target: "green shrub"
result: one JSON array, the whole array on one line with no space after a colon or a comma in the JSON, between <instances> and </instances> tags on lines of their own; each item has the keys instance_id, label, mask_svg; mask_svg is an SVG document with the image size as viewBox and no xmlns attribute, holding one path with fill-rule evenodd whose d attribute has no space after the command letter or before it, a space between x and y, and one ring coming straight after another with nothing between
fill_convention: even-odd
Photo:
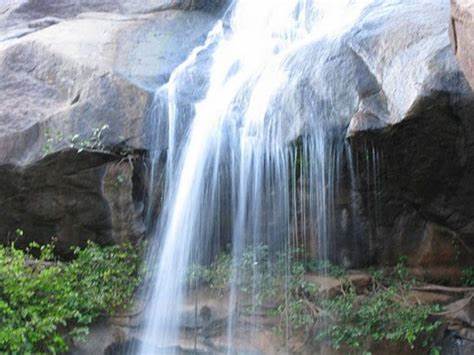
<instances>
[{"instance_id":1,"label":"green shrub","mask_svg":"<svg viewBox=\"0 0 474 355\"><path fill-rule=\"evenodd\" d=\"M236 262L227 254L220 255L213 264L208 267L194 265L189 275L192 286L203 283L222 295L228 290L232 272L240 274L236 287L244 295L252 296L253 308L258 307L264 303L276 305L268 313L281 319L280 326L276 330L281 334L285 332L287 338L303 334L316 343L327 341L335 348L346 346L358 351L367 350L371 344L386 342L406 344L412 347L419 343L428 349L432 345L431 338L440 325L439 321L431 320L431 314L441 311L439 306L415 304L409 301L409 291L417 281L411 279L403 257L392 270L373 270L371 284L364 295L358 295L354 287L349 281L345 270L326 261L300 262L296 256L305 254L298 250L293 250L270 257L267 246L246 249L241 258ZM317 286L305 280L305 273L315 272L341 279L342 289L341 294L330 299L325 298L317 292Z\"/></svg>"},{"instance_id":2,"label":"green shrub","mask_svg":"<svg viewBox=\"0 0 474 355\"><path fill-rule=\"evenodd\" d=\"M323 309L327 310L333 319L330 325L317 335L319 340L328 339L336 349L344 345L357 349L367 348L372 343L377 343L386 341L396 343L405 343L413 348L416 341L421 340L424 347L429 347L431 340L431 336L441 323L429 320L430 314L440 311L439 306L412 304L405 299L403 294L395 285L384 289L379 289L365 297L358 297L351 287L343 294L332 299L324 300L322 304Z\"/></svg>"},{"instance_id":3,"label":"green shrub","mask_svg":"<svg viewBox=\"0 0 474 355\"><path fill-rule=\"evenodd\" d=\"M76 258L68 264L55 260L53 254L53 247L32 244L28 251L17 250L14 246L0 248L0 352L25 354L58 353L67 351L71 342L86 335L91 322L103 315L111 314L120 308L127 305L140 280L139 273L140 258L138 250L130 245L102 247L89 243L85 249L74 249Z\"/></svg>"},{"instance_id":4,"label":"green shrub","mask_svg":"<svg viewBox=\"0 0 474 355\"><path fill-rule=\"evenodd\" d=\"M462 272L462 281L463 285L470 287L474 287L474 267L467 267L469 268L465 268Z\"/></svg>"}]
</instances>

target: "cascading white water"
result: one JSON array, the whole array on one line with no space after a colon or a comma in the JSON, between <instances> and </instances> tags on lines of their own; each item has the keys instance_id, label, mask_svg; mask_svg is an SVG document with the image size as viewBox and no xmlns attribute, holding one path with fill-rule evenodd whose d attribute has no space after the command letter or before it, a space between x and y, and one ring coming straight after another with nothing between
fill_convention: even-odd
<instances>
[{"instance_id":1,"label":"cascading white water","mask_svg":"<svg viewBox=\"0 0 474 355\"><path fill-rule=\"evenodd\" d=\"M295 54L316 41L331 40L341 35L347 27L354 23L371 0L239 0L234 3L228 22L221 21L217 24L203 47L196 49L187 61L173 74L167 87L167 124L157 123L157 130L167 129L166 147L156 151L167 152L165 199L156 229L155 242L150 260L154 273L146 316L145 345L141 349L142 354L152 354L151 346L170 349L177 344L180 331L180 317L185 295L186 273L191 262L207 260L214 251L212 240L231 240L234 263L238 261L247 246L268 245L271 251L287 249L298 234L305 244L313 245L323 259L328 257L329 243L334 218L333 211L341 157L344 151L343 134L344 126L330 120L331 102L317 102L318 94L308 90L304 84L309 75L314 81L324 77L318 70L318 65L330 56L331 52L313 52L306 59ZM177 108L176 81L187 68L192 67L202 51L208 51L213 48L205 98L195 104L192 117L184 118ZM228 347L232 352L233 337L239 314L239 273L235 267L230 288ZM295 173L299 164L298 172L306 183L297 186ZM254 276L254 288L258 289L258 275ZM308 196L302 200L297 194Z\"/></svg>"}]
</instances>

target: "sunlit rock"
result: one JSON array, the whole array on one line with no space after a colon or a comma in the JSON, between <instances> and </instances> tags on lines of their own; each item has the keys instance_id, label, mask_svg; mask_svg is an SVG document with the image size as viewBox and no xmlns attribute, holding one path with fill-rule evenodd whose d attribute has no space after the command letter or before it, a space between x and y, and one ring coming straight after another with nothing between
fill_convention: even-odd
<instances>
[{"instance_id":1,"label":"sunlit rock","mask_svg":"<svg viewBox=\"0 0 474 355\"><path fill-rule=\"evenodd\" d=\"M154 88L165 82L174 68L182 62L190 51L202 41L213 22L214 17L202 12L158 11L148 15L127 15L100 13L81 14L78 18L64 20L31 34L0 42L0 71L2 78L0 85L0 97L2 104L0 111L0 163L27 163L39 158L48 138L48 131L55 135L62 135L53 144L52 150L61 149L72 135L89 135L90 131L108 124L110 128L111 145L125 140L131 147L146 148L147 137L145 123Z\"/></svg>"},{"instance_id":2,"label":"sunlit rock","mask_svg":"<svg viewBox=\"0 0 474 355\"><path fill-rule=\"evenodd\" d=\"M474 1L470 0L451 0L452 8L451 31L451 39L457 57L462 67L467 78L470 82L471 86L474 87Z\"/></svg>"}]
</instances>

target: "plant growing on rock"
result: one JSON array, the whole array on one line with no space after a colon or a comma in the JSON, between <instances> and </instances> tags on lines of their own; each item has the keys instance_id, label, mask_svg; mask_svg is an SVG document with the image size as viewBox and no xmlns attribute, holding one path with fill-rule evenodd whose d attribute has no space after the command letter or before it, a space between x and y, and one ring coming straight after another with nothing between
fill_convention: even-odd
<instances>
[{"instance_id":1,"label":"plant growing on rock","mask_svg":"<svg viewBox=\"0 0 474 355\"><path fill-rule=\"evenodd\" d=\"M430 320L430 315L439 311L439 306L413 304L408 301L405 293L396 286L391 286L373 291L367 297L359 297L351 285L342 295L322 302L322 308L327 310L333 321L331 325L321 331L317 336L317 340L328 340L337 349L344 345L354 349L364 349L374 343L385 342L406 343L413 348L418 340L422 339L422 347L430 346L431 336L441 324L437 321Z\"/></svg>"},{"instance_id":2,"label":"plant growing on rock","mask_svg":"<svg viewBox=\"0 0 474 355\"><path fill-rule=\"evenodd\" d=\"M44 134L45 138L45 142L42 149L43 155L44 156L48 155L54 152L54 148L61 144L77 150L79 153L85 150L106 151L105 138L110 129L109 125L105 124L103 126L95 128L87 135L75 134L66 138L64 136L63 132L58 130L46 129Z\"/></svg>"},{"instance_id":3,"label":"plant growing on rock","mask_svg":"<svg viewBox=\"0 0 474 355\"><path fill-rule=\"evenodd\" d=\"M412 348L419 344L424 348L429 348L433 342L433 335L442 323L430 315L440 312L440 305L426 305L415 303L409 299L410 290L416 281L411 279L405 264L406 258L400 258L398 264L389 272L379 270L372 272L372 282L367 294L362 295L357 293L354 284L347 282L342 284L341 294L331 299L321 299L320 304L321 308L326 310L330 318L329 326L323 328L316 337L317 341L327 340L337 349L344 345L354 349L367 349L374 344L384 342L407 344Z\"/></svg>"},{"instance_id":4,"label":"plant growing on rock","mask_svg":"<svg viewBox=\"0 0 474 355\"><path fill-rule=\"evenodd\" d=\"M55 146L64 140L64 137L62 132L58 130L53 131L52 129L48 128L47 127L44 134L45 138L45 142L42 149L43 156L45 156L52 153Z\"/></svg>"},{"instance_id":5,"label":"plant growing on rock","mask_svg":"<svg viewBox=\"0 0 474 355\"><path fill-rule=\"evenodd\" d=\"M86 149L100 151L105 151L106 149L104 141L104 138L106 134L110 129L109 125L106 124L101 127L93 129L89 137L82 137L78 133L70 138L70 147L78 150L79 153Z\"/></svg>"},{"instance_id":6,"label":"plant growing on rock","mask_svg":"<svg viewBox=\"0 0 474 355\"><path fill-rule=\"evenodd\" d=\"M239 275L236 287L245 295L252 296L253 306L246 311L254 312L265 303L273 306L266 312L271 316L280 317L280 324L276 329L280 335L285 333L288 338L304 335L304 342L317 345L324 341L337 349L344 347L359 351L368 350L372 345L383 342L406 344L411 347L420 346L428 349L432 344L432 337L442 322L432 319L432 314L440 312L440 305L425 305L412 302L409 297L410 290L416 283L409 275L403 257L393 269L373 271L369 284L362 292L351 282L351 278L343 268L332 265L328 262L300 262L296 256L302 255L301 251L292 251L278 254L271 259L266 246L259 246L254 249L247 249L239 260L233 262L229 254L221 254L213 264L208 267L194 265L189 275L190 285L205 285L221 295L228 291L233 265ZM339 280L341 288L336 296L329 297L318 290L318 285L311 282L305 277L308 272L316 272Z\"/></svg>"}]
</instances>

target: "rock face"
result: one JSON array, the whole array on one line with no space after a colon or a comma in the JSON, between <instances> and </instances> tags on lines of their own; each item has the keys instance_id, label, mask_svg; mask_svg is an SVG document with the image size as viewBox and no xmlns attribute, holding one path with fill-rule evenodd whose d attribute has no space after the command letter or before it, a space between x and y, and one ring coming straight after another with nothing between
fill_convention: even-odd
<instances>
[{"instance_id":1,"label":"rock face","mask_svg":"<svg viewBox=\"0 0 474 355\"><path fill-rule=\"evenodd\" d=\"M338 349L333 349L327 342L304 341L308 336L308 330L293 330L290 338L285 338L275 329L281 329L286 313L270 311L276 310L275 305L268 304L255 312L249 311L241 315L240 322L234 323L237 330L232 344L236 352L244 354L325 354L342 355L353 353L354 349L343 345ZM423 305L441 304L446 307L440 315L434 316L433 320L441 320L444 324L439 331L433 334L432 345L440 348L441 354L464 355L472 354L474 335L474 307L473 288L444 287L435 285L419 285L406 294L402 293L396 296L408 303ZM178 354L206 354L223 353L228 347L227 327L229 314L229 294L216 294L205 286L190 293L181 312L181 335L175 344ZM77 342L70 354L134 354L144 350L143 335L141 331L143 322L148 313L140 311L141 307L136 307L138 309L103 320L94 325L85 341ZM357 296L357 302L364 302L370 294L374 292L375 283L369 274L354 270L347 275L337 278L313 273L305 275L304 279L318 287L316 299L333 299L346 292L349 284L355 286L352 290ZM404 342L388 341L367 341L364 345L365 349L376 355L425 354L430 349L419 339L412 348ZM155 348L150 345L146 349L149 354L168 354L172 352L170 348ZM326 327L318 322L313 329L314 334ZM309 303L314 302L313 294L304 300ZM248 327L252 321L255 327Z\"/></svg>"},{"instance_id":2,"label":"rock face","mask_svg":"<svg viewBox=\"0 0 474 355\"><path fill-rule=\"evenodd\" d=\"M473 201L474 157L474 95L457 62L450 45L449 32L450 7L448 2L434 0L406 1L374 0L361 14L351 27L345 29L340 36L323 36L298 47L285 64L291 80L273 96L276 119L283 126L280 130L286 142L295 142L301 137L321 130L337 132L336 138L345 137L344 157L331 157L332 161L341 161L334 229L331 251L335 260L348 266L394 264L401 255L407 256L411 265L425 269L429 275L453 274L452 265L470 265L474 256L474 208ZM206 51L200 54L195 66L182 73L182 80L178 80L179 107L183 110L184 122L189 115L185 113L188 103L201 97L189 88L189 82L200 82Z\"/></svg>"},{"instance_id":3,"label":"rock face","mask_svg":"<svg viewBox=\"0 0 474 355\"><path fill-rule=\"evenodd\" d=\"M451 0L452 6L451 37L452 43L457 57L462 67L467 78L470 82L471 86L474 87L474 1L470 0Z\"/></svg>"},{"instance_id":4,"label":"rock face","mask_svg":"<svg viewBox=\"0 0 474 355\"><path fill-rule=\"evenodd\" d=\"M57 237L59 250L66 253L70 245L80 244L89 239L102 243L134 240L143 234L143 209L145 185L141 176L145 168L134 159L129 162L122 156L89 152L78 153L68 150L72 138L87 145L100 127L109 127L106 134L100 136L101 145L127 147L127 151L148 150L149 132L147 119L154 91L168 80L170 73L187 57L191 50L203 42L218 17L217 12L225 2L217 1L157 0L148 1L126 0L57 0L7 0L0 3L0 131L0 169L1 173L0 204L3 212L0 218L0 243L17 239L22 246L33 240L45 242ZM22 239L15 235L16 229L25 231Z\"/></svg>"},{"instance_id":5,"label":"rock face","mask_svg":"<svg viewBox=\"0 0 474 355\"><path fill-rule=\"evenodd\" d=\"M0 41L0 71L3 80L0 86L0 97L3 104L0 110L0 163L27 163L39 158L48 138L48 132L60 132L64 138L74 134L90 135L90 131L107 123L111 128L110 137L114 137L115 143L119 140L125 140L133 147L144 148L146 144L144 122L154 89L165 82L173 69L185 59L188 53L204 39L213 22L213 17L205 13L170 10L144 15L120 15L104 13L82 14L78 18L52 21L48 27L13 40ZM61 139L52 146L53 151L61 147Z\"/></svg>"},{"instance_id":6,"label":"rock face","mask_svg":"<svg viewBox=\"0 0 474 355\"><path fill-rule=\"evenodd\" d=\"M288 62L289 69L297 67L298 73L274 100L288 103L281 113L281 121L288 124L286 140L290 142L305 134L307 129L323 118L341 129L346 136L355 166L344 166L342 194L337 199L339 234L334 243L338 261L357 264L392 263L401 255L408 255L413 266L449 268L454 261L467 264L472 257L474 226L473 188L471 182L474 177L474 129L472 121L474 96L450 48L448 32L450 13L449 4L433 0L392 2L376 0L360 15L360 19L339 38L318 39L299 48ZM80 217L71 224L85 226L81 233L65 232L67 223L56 212L44 217L41 207L34 207L30 212L36 217L20 222L19 211L30 211L24 206L68 199L65 195L50 193L34 199L32 191L41 190L43 181L61 181L54 170L76 167L73 153L60 153L60 159L49 160L48 156L67 147L71 136L76 135L83 141L90 140L95 129L107 125L111 128L103 139L106 146L125 145L133 149L148 149L150 130L146 121L155 88L167 82L171 72L203 41L226 1L164 0L55 1L7 0L0 5L0 160L5 188L0 202L5 206L4 235L10 235L18 228L37 232L42 241L57 233L73 240L91 237L78 235L92 230L93 239L108 241L122 238L132 212L123 218L105 213L126 200L133 212L137 203L131 199L112 201L105 196L114 194L105 181L106 171L114 171L107 159L97 166L94 159L83 164L99 171L87 189L98 193L97 214L104 223ZM472 63L469 58L471 39L470 22L471 1L453 1L453 34L458 56L468 79ZM204 53L179 81L180 110L193 111L190 103L201 98L209 60ZM71 211L62 202L58 210ZM356 181L348 182L351 175L357 176ZM12 196L19 196L12 208ZM82 168L69 174L80 175ZM353 222L347 223L346 213Z\"/></svg>"},{"instance_id":7,"label":"rock face","mask_svg":"<svg viewBox=\"0 0 474 355\"><path fill-rule=\"evenodd\" d=\"M474 109L474 96L452 53L448 35L449 4L436 1L418 1L404 5L385 17L367 16L367 21L362 21L348 41L357 58L362 59L375 84L369 86L366 92L359 90L358 107L351 118L348 131L353 157L357 167L353 173L357 180L351 189L356 198L355 218L361 221L363 233L357 239L361 244L356 248L359 260L367 264L393 262L401 255L406 255L412 265L433 270L433 274L442 274L441 268L447 273L453 265L470 265L474 256L474 209L470 201L474 195L471 182L474 177L473 160L474 128L472 124ZM431 8L429 17L422 15L427 7Z\"/></svg>"},{"instance_id":8,"label":"rock face","mask_svg":"<svg viewBox=\"0 0 474 355\"><path fill-rule=\"evenodd\" d=\"M314 120L325 118L346 132L352 162L343 168L342 191L337 198L336 239L332 248L337 251L336 260L354 265L394 263L402 254L407 256L411 265L427 268L443 268L447 271L452 265L472 264L474 245L474 207L470 202L474 196L471 182L474 178L473 160L474 128L472 124L474 109L474 96L457 63L449 43L449 4L435 0L412 1L399 3L376 0L361 16L356 25L341 38L334 41L323 40L309 45L303 52L295 55L295 61L303 63L320 51L328 51L329 55L319 69L308 69L310 74L295 83L295 93L300 86L319 109L309 117ZM350 222L343 226L344 214L351 216ZM303 121L302 129L309 124ZM431 9L426 17L426 8ZM330 98L337 93L337 99Z\"/></svg>"},{"instance_id":9,"label":"rock face","mask_svg":"<svg viewBox=\"0 0 474 355\"><path fill-rule=\"evenodd\" d=\"M27 246L29 242L34 241L41 243L55 242L59 253L67 256L71 246L82 245L88 240L103 244L109 244L136 240L144 235L143 212L144 192L136 188L140 185L144 187L142 175L144 173L143 160L138 156L125 158L108 153L88 152L77 153L74 149L61 152L53 154L37 163L24 167L4 165L0 168L0 207L2 211L0 218L0 234L4 243L14 242L20 247Z\"/></svg>"}]
</instances>

